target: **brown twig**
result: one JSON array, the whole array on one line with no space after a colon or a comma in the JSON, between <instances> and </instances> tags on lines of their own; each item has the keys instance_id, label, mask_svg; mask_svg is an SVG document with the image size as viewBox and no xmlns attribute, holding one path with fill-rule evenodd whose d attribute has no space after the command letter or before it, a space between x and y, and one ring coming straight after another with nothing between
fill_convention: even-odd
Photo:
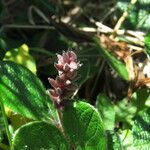
<instances>
[{"instance_id":1,"label":"brown twig","mask_svg":"<svg viewBox=\"0 0 150 150\"><path fill-rule=\"evenodd\" d=\"M116 24L114 28L114 30L115 32L120 29L121 26L125 20L128 16L128 13L129 7L122 15ZM133 5L138 1L136 0L131 0L130 4L128 5L132 4Z\"/></svg>"}]
</instances>

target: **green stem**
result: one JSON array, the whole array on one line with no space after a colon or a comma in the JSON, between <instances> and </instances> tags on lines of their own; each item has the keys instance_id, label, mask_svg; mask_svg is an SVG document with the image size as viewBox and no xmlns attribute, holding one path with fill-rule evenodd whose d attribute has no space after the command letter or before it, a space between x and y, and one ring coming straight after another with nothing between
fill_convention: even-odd
<instances>
[{"instance_id":1,"label":"green stem","mask_svg":"<svg viewBox=\"0 0 150 150\"><path fill-rule=\"evenodd\" d=\"M10 147L10 150L12 146L11 139L11 135L9 131L8 123L7 118L5 111L4 106L2 102L3 101L0 101L1 109L4 121L6 132L8 139Z\"/></svg>"},{"instance_id":2,"label":"green stem","mask_svg":"<svg viewBox=\"0 0 150 150\"><path fill-rule=\"evenodd\" d=\"M64 131L62 123L62 115L61 111L57 109L58 116L59 118L59 122L60 128L62 132L63 134L64 132Z\"/></svg>"},{"instance_id":3,"label":"green stem","mask_svg":"<svg viewBox=\"0 0 150 150\"><path fill-rule=\"evenodd\" d=\"M123 141L123 143L126 138L129 132L129 129L127 129L126 133L122 141Z\"/></svg>"}]
</instances>

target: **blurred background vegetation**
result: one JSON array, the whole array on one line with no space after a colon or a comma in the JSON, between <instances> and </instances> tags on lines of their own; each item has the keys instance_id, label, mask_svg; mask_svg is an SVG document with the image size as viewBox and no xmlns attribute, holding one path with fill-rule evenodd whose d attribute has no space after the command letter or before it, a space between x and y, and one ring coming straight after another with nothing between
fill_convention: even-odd
<instances>
[{"instance_id":1,"label":"blurred background vegetation","mask_svg":"<svg viewBox=\"0 0 150 150\"><path fill-rule=\"evenodd\" d=\"M82 87L79 91L79 97L89 99L93 104L97 95L101 91L105 91L109 97L111 97L115 102L121 99L126 95L127 95L129 83L123 80L117 75L115 71L110 68L106 61L108 60L102 58L91 40L96 35L103 38L105 46L109 49L120 49L120 53L124 53L124 45L129 44L133 52L138 51L133 58L136 64L147 60L147 55L144 51L145 49L144 36L146 36L150 29L150 16L149 12L150 2L149 0L130 0L74 0L0 0L0 56L1 60L10 60L24 65L40 77L40 78L48 89L49 88L49 84L46 78L56 76L56 72L53 65L56 58L56 53L60 53L64 50L74 50L83 64L82 68L80 70L79 86ZM124 11L128 13L124 20L119 27L116 27L119 19L123 15ZM120 30L120 34L115 35L112 29ZM115 37L112 42L108 40L111 36ZM127 32L128 30L133 32L132 34ZM150 52L148 48L146 52Z\"/></svg>"}]
</instances>

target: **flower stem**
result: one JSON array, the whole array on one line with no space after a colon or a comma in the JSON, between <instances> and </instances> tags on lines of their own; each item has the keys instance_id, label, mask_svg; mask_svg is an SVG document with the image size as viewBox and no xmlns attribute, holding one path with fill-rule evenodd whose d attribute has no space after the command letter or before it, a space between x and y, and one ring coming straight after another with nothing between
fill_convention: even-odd
<instances>
[{"instance_id":1,"label":"flower stem","mask_svg":"<svg viewBox=\"0 0 150 150\"><path fill-rule=\"evenodd\" d=\"M10 150L12 146L11 139L11 135L9 131L8 123L7 118L5 111L4 106L2 102L1 100L0 102L2 114L4 121L6 132L8 139L10 147Z\"/></svg>"},{"instance_id":2,"label":"flower stem","mask_svg":"<svg viewBox=\"0 0 150 150\"><path fill-rule=\"evenodd\" d=\"M62 114L60 110L57 110L58 115L59 119L59 122L60 128L62 132L63 134L64 132L64 131L62 123Z\"/></svg>"}]
</instances>

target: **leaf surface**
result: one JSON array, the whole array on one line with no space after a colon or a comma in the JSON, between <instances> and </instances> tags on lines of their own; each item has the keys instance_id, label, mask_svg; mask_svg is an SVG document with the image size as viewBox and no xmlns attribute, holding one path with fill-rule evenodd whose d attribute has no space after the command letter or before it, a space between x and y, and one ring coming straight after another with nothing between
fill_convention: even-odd
<instances>
[{"instance_id":1,"label":"leaf surface","mask_svg":"<svg viewBox=\"0 0 150 150\"><path fill-rule=\"evenodd\" d=\"M149 56L150 56L150 34L147 34L144 39L144 42L146 50Z\"/></svg>"},{"instance_id":2,"label":"leaf surface","mask_svg":"<svg viewBox=\"0 0 150 150\"><path fill-rule=\"evenodd\" d=\"M49 117L50 113L50 112L48 105L52 107L52 103L47 94L46 91L41 82L34 74L27 69L21 65L16 64L12 62L11 62L3 61L5 62L0 62L0 95L1 99L5 106L17 113L18 113L32 119L43 119Z\"/></svg>"},{"instance_id":3,"label":"leaf surface","mask_svg":"<svg viewBox=\"0 0 150 150\"><path fill-rule=\"evenodd\" d=\"M118 134L115 132L111 130L108 130L107 133L107 140L108 138L107 143L107 149L110 150L123 150L121 140Z\"/></svg>"},{"instance_id":4,"label":"leaf surface","mask_svg":"<svg viewBox=\"0 0 150 150\"><path fill-rule=\"evenodd\" d=\"M110 100L107 96L103 94L99 94L96 101L96 106L98 110L99 111L101 116L102 116L102 121L103 119L104 125L106 130L112 130L114 129L115 121L115 111L113 106Z\"/></svg>"},{"instance_id":5,"label":"leaf surface","mask_svg":"<svg viewBox=\"0 0 150 150\"><path fill-rule=\"evenodd\" d=\"M146 109L140 112L138 116L135 119L134 124L132 129L133 137L133 142L134 150L148 150L150 147L150 109L148 109L150 108Z\"/></svg>"},{"instance_id":6,"label":"leaf surface","mask_svg":"<svg viewBox=\"0 0 150 150\"><path fill-rule=\"evenodd\" d=\"M43 122L37 121L26 124L17 130L14 136L13 142L13 146L14 150L47 150L53 149L51 150L69 150L67 143L64 137L60 131L54 126L50 124Z\"/></svg>"},{"instance_id":7,"label":"leaf surface","mask_svg":"<svg viewBox=\"0 0 150 150\"><path fill-rule=\"evenodd\" d=\"M89 104L81 101L77 101L64 110L63 115L63 122L65 131L69 137L72 143L75 144L75 147L79 147L83 150L91 150L89 149L99 150L101 147L101 150L105 150L106 148L106 139L104 130L103 123L100 116L95 108Z\"/></svg>"}]
</instances>

